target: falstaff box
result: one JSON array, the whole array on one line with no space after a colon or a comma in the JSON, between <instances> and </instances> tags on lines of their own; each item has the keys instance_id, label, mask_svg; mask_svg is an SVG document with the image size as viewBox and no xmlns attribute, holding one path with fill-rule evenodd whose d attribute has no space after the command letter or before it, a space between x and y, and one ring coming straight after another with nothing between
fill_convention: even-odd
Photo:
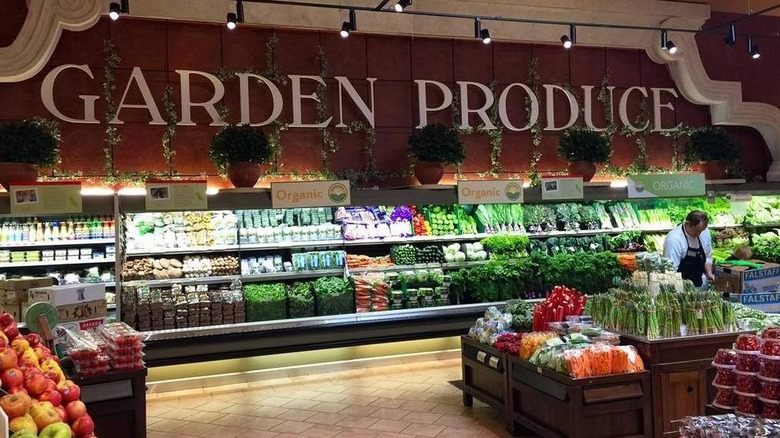
<instances>
[{"instance_id":1,"label":"falstaff box","mask_svg":"<svg viewBox=\"0 0 780 438\"><path fill-rule=\"evenodd\" d=\"M727 262L716 264L714 268L714 272L716 277L715 284L715 289L721 292L737 294L766 293L773 293L780 292L780 265L759 260L749 260L748 265L738 264L734 264Z\"/></svg>"},{"instance_id":2,"label":"falstaff box","mask_svg":"<svg viewBox=\"0 0 780 438\"><path fill-rule=\"evenodd\" d=\"M105 300L105 285L100 283L94 284L81 283L76 284L29 289L28 294L28 300L30 303L37 302L48 302L58 307L95 301Z\"/></svg>"}]
</instances>

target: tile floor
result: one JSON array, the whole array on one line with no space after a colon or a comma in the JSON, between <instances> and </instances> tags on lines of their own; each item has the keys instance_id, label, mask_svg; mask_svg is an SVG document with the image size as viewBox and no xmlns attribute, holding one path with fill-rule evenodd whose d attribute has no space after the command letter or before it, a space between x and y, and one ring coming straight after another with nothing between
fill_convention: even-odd
<instances>
[{"instance_id":1,"label":"tile floor","mask_svg":"<svg viewBox=\"0 0 780 438\"><path fill-rule=\"evenodd\" d=\"M147 438L219 437L224 438L290 438L294 437L349 438L410 438L414 437L461 438L511 437L504 429L503 418L487 406L475 400L473 408L463 407L461 393L447 382L461 378L460 358L437 359L428 357L402 361L392 364L315 374L295 376L208 388L149 394L147 405Z\"/></svg>"}]
</instances>

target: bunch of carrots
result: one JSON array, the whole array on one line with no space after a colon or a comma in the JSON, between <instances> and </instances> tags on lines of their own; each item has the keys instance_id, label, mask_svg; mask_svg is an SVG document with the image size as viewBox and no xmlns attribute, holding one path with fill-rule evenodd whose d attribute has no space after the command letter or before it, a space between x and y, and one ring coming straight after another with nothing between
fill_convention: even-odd
<instances>
[{"instance_id":1,"label":"bunch of carrots","mask_svg":"<svg viewBox=\"0 0 780 438\"><path fill-rule=\"evenodd\" d=\"M563 353L570 376L577 378L581 378L614 374L644 371L644 363L632 346L613 346L605 344L596 344L585 348L568 350Z\"/></svg>"}]
</instances>

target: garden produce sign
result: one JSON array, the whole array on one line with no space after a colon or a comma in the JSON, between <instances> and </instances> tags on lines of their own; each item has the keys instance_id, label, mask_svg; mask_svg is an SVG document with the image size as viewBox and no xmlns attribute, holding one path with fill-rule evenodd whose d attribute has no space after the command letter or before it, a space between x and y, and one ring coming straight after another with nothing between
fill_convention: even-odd
<instances>
[{"instance_id":1,"label":"garden produce sign","mask_svg":"<svg viewBox=\"0 0 780 438\"><path fill-rule=\"evenodd\" d=\"M206 193L207 185L205 180L188 181L147 180L145 190L145 200L146 210L153 211L180 210L206 210L208 207L208 201Z\"/></svg>"},{"instance_id":2,"label":"garden produce sign","mask_svg":"<svg viewBox=\"0 0 780 438\"><path fill-rule=\"evenodd\" d=\"M491 180L489 181L459 181L457 186L458 192L458 203L462 205L481 204L490 204L523 203L523 184L521 180Z\"/></svg>"},{"instance_id":3,"label":"garden produce sign","mask_svg":"<svg viewBox=\"0 0 780 438\"><path fill-rule=\"evenodd\" d=\"M271 199L273 208L317 207L344 206L351 204L351 194L349 181L345 180L340 180L336 181L304 182L295 182L271 183Z\"/></svg>"},{"instance_id":4,"label":"garden produce sign","mask_svg":"<svg viewBox=\"0 0 780 438\"><path fill-rule=\"evenodd\" d=\"M634 175L628 176L628 194L629 198L656 198L705 196L706 192L704 174L700 173L687 173L685 174L672 174L658 175L652 174Z\"/></svg>"},{"instance_id":5,"label":"garden produce sign","mask_svg":"<svg viewBox=\"0 0 780 438\"><path fill-rule=\"evenodd\" d=\"M583 179L580 177L563 177L559 178L542 178L541 187L542 185L542 200L556 200L579 199L583 199Z\"/></svg>"}]
</instances>

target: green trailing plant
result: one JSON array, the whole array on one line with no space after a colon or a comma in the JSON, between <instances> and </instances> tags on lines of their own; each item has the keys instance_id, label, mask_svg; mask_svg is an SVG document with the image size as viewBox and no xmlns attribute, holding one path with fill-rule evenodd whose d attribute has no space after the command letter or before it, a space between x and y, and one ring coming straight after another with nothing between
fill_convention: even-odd
<instances>
[{"instance_id":1,"label":"green trailing plant","mask_svg":"<svg viewBox=\"0 0 780 438\"><path fill-rule=\"evenodd\" d=\"M40 118L34 118L17 122L0 125L0 161L7 162L34 164L38 167L51 167L60 163L59 149L60 135L57 123Z\"/></svg>"},{"instance_id":2,"label":"green trailing plant","mask_svg":"<svg viewBox=\"0 0 780 438\"><path fill-rule=\"evenodd\" d=\"M741 159L742 155L742 146L722 128L718 127L703 127L695 131L691 134L685 150L685 154L687 162L708 161L735 161Z\"/></svg>"},{"instance_id":3,"label":"green trailing plant","mask_svg":"<svg viewBox=\"0 0 780 438\"><path fill-rule=\"evenodd\" d=\"M164 91L163 98L164 117L166 122L166 129L162 135L163 156L168 167L168 175L172 176L176 174L173 162L173 158L176 153L172 145L172 141L176 134L178 116L176 112L175 106L172 100L173 90L172 86L166 86Z\"/></svg>"},{"instance_id":4,"label":"green trailing plant","mask_svg":"<svg viewBox=\"0 0 780 438\"><path fill-rule=\"evenodd\" d=\"M114 150L121 140L121 137L115 125L110 122L116 117L118 109L115 100L114 95L116 88L116 83L115 72L122 59L118 56L111 40L105 40L103 47L104 60L105 64L103 88L103 97L106 103L106 111L104 121L106 122L104 154L104 166L107 176L116 178L116 172L114 164Z\"/></svg>"},{"instance_id":5,"label":"green trailing plant","mask_svg":"<svg viewBox=\"0 0 780 438\"><path fill-rule=\"evenodd\" d=\"M455 128L445 126L441 124L431 124L424 127L408 138L409 152L417 161L441 162L446 164L459 165L465 158L465 148Z\"/></svg>"},{"instance_id":6,"label":"green trailing plant","mask_svg":"<svg viewBox=\"0 0 780 438\"><path fill-rule=\"evenodd\" d=\"M558 152L561 157L571 162L581 161L585 161L598 164L604 163L609 160L611 152L608 141L605 137L589 128L581 126L573 126L566 129L559 141Z\"/></svg>"},{"instance_id":7,"label":"green trailing plant","mask_svg":"<svg viewBox=\"0 0 780 438\"><path fill-rule=\"evenodd\" d=\"M208 155L219 172L224 175L227 171L230 165L241 162L248 162L262 164L267 162L272 153L265 135L261 129L245 125L225 125L212 139Z\"/></svg>"},{"instance_id":8,"label":"green trailing plant","mask_svg":"<svg viewBox=\"0 0 780 438\"><path fill-rule=\"evenodd\" d=\"M528 176L532 186L538 186L541 182L540 172L538 166L542 158L541 145L543 137L543 128L538 121L530 127L532 135L532 157L529 165ZM529 62L528 75L531 89L534 95L539 96L541 80L538 70L539 66L538 58L534 55ZM526 113L530 115L532 102L529 96L525 96L525 107Z\"/></svg>"}]
</instances>

